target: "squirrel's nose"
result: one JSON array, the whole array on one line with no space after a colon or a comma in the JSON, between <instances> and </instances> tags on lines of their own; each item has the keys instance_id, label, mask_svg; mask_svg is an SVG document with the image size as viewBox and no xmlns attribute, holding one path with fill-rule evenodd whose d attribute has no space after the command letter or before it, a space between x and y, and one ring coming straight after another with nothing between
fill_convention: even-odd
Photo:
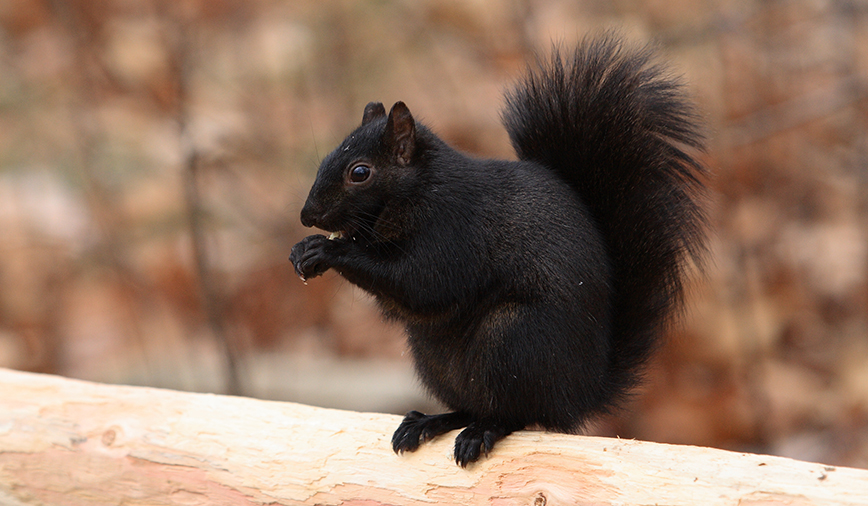
<instances>
[{"instance_id":1,"label":"squirrel's nose","mask_svg":"<svg viewBox=\"0 0 868 506\"><path fill-rule=\"evenodd\" d=\"M301 212L301 222L306 227L311 227L316 226L318 222L322 219L323 211L320 206L308 200L305 204Z\"/></svg>"},{"instance_id":2,"label":"squirrel's nose","mask_svg":"<svg viewBox=\"0 0 868 506\"><path fill-rule=\"evenodd\" d=\"M303 208L301 212L301 223L306 227L312 227L313 223L312 212L308 204L306 204Z\"/></svg>"}]
</instances>

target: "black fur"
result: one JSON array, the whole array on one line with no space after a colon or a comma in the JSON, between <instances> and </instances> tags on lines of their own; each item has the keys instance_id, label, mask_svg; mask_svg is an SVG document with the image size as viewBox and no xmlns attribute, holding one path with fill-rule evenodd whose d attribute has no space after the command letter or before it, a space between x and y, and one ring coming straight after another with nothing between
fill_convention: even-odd
<instances>
[{"instance_id":1,"label":"black fur","mask_svg":"<svg viewBox=\"0 0 868 506\"><path fill-rule=\"evenodd\" d=\"M293 248L290 258L301 278L311 278L331 268L374 295L385 315L405 324L416 369L425 387L454 412L439 416L410 412L392 437L395 452L414 451L420 443L449 431L466 427L456 438L455 459L463 467L491 450L496 441L533 423L559 432L577 432L590 417L615 407L639 380L641 368L680 304L686 266L691 257L698 261L703 245L704 216L699 200L703 167L679 146L702 147L694 115L677 82L652 62L651 51L626 49L615 37L607 36L586 43L565 58L556 51L551 61L540 63L508 96L503 119L521 161L478 160L455 151L413 118L405 105L398 101L387 116L381 103L368 104L360 126L324 159L301 215L303 224L345 234L333 241L320 234L307 237Z\"/></svg>"}]
</instances>

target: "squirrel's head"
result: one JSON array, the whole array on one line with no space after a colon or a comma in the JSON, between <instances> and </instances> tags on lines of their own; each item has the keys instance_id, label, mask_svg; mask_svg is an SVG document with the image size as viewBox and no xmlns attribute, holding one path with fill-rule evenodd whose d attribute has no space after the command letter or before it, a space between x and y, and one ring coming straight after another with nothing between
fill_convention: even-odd
<instances>
[{"instance_id":1,"label":"squirrel's head","mask_svg":"<svg viewBox=\"0 0 868 506\"><path fill-rule=\"evenodd\" d=\"M390 223L384 212L394 199L406 199L415 179L413 162L417 149L416 123L403 101L395 103L387 117L383 103L371 102L365 108L361 125L322 161L306 202L301 212L301 223L308 227L314 226L327 231L341 233L348 239L355 239L360 236L375 239L397 232L396 223Z\"/></svg>"}]
</instances>

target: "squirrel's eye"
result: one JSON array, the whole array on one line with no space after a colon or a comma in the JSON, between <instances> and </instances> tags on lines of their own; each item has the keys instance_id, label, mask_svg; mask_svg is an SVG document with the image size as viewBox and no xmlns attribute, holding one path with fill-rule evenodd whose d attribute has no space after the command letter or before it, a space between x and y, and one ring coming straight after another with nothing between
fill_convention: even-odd
<instances>
[{"instance_id":1,"label":"squirrel's eye","mask_svg":"<svg viewBox=\"0 0 868 506\"><path fill-rule=\"evenodd\" d=\"M350 176L350 180L354 183L361 183L367 180L371 176L372 170L369 166L365 165L358 165L351 169Z\"/></svg>"}]
</instances>

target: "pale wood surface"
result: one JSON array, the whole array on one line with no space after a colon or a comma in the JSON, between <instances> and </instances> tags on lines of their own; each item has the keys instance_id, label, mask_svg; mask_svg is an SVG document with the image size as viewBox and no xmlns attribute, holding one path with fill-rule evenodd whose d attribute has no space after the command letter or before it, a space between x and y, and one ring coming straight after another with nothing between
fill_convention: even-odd
<instances>
[{"instance_id":1,"label":"pale wood surface","mask_svg":"<svg viewBox=\"0 0 868 506\"><path fill-rule=\"evenodd\" d=\"M390 451L389 437L401 419L395 416L324 409L296 404L147 388L105 385L0 369L0 505L273 505L280 504L373 505L398 504L586 505L595 504L725 505L771 505L868 504L868 471L704 448L524 431L501 441L489 458L464 471L450 460L452 436L443 437L412 454L397 456Z\"/></svg>"}]
</instances>

